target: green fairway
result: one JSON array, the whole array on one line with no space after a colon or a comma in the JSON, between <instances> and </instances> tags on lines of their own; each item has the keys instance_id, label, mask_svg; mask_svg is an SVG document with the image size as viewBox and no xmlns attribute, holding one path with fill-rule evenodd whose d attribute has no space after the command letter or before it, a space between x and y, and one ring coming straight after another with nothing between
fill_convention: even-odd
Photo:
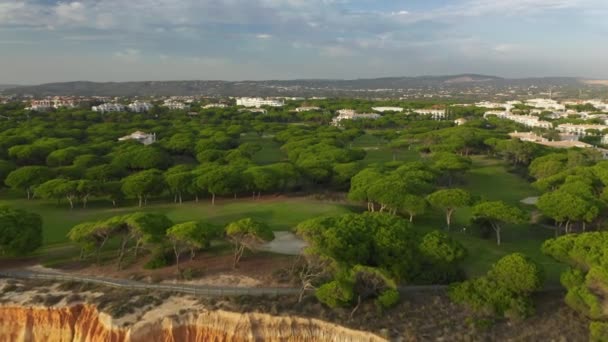
<instances>
[{"instance_id":1,"label":"green fairway","mask_svg":"<svg viewBox=\"0 0 608 342\"><path fill-rule=\"evenodd\" d=\"M0 203L23 209L40 214L43 220L43 237L45 245L61 244L67 242L66 234L75 225L82 222L103 219L118 215L141 211L159 212L165 214L175 222L182 222L192 220L203 220L216 224L222 225L238 219L248 217L255 218L267 223L275 230L289 230L301 221L318 216L333 215L349 212L349 206L299 198L274 198L255 201L248 199L220 200L213 207L207 199L202 199L200 203L186 202L181 205L170 203L152 204L142 209L132 206L127 206L116 208L108 207L108 202L95 203L88 209L77 208L73 210L69 210L66 204L58 205L53 202L34 200L29 201L24 199L1 200Z\"/></svg>"},{"instance_id":2,"label":"green fairway","mask_svg":"<svg viewBox=\"0 0 608 342\"><path fill-rule=\"evenodd\" d=\"M559 280L559 274L565 269L563 265L542 254L540 249L543 242L547 239L553 237L553 231L537 225L526 224L522 225L504 225L502 232L502 245L497 247L494 235L490 235L488 239L482 239L469 229L464 233L463 227L469 227L471 215L471 208L463 208L456 211L452 228L452 235L468 249L468 256L465 260L464 266L468 275L475 276L484 274L494 262L509 253L520 252L532 258L544 267L549 284L557 284ZM517 205L530 212L536 208L521 204L521 200L530 196L536 196L537 192L528 182L516 175L509 173L501 161L492 159L473 157L473 168L464 176L464 183L460 186L485 200L501 200L513 205ZM421 216L414 225L424 231L428 231L436 229L445 229L445 218L443 213L439 211L434 211Z\"/></svg>"}]
</instances>

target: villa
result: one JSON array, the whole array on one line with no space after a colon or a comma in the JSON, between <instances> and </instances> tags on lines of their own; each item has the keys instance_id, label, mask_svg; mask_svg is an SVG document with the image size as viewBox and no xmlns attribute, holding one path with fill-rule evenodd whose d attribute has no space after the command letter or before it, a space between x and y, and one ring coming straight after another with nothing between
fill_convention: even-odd
<instances>
[{"instance_id":1,"label":"villa","mask_svg":"<svg viewBox=\"0 0 608 342\"><path fill-rule=\"evenodd\" d=\"M154 133L151 134L140 131L137 131L130 134L131 135L124 136L118 139L118 141L136 140L137 141L145 145L149 145L155 142L156 142L156 134Z\"/></svg>"}]
</instances>

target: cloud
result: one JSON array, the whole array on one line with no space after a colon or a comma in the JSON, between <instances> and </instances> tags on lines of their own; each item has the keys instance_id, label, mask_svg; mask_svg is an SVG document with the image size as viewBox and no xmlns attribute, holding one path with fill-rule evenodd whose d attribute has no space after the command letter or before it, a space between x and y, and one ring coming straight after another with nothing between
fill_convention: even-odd
<instances>
[{"instance_id":1,"label":"cloud","mask_svg":"<svg viewBox=\"0 0 608 342\"><path fill-rule=\"evenodd\" d=\"M141 51L137 49L129 48L122 51L114 52L113 56L114 59L122 62L133 63L139 61L141 57Z\"/></svg>"},{"instance_id":2,"label":"cloud","mask_svg":"<svg viewBox=\"0 0 608 342\"><path fill-rule=\"evenodd\" d=\"M337 45L335 46L327 46L320 48L320 55L322 56L336 58L351 57L355 55L355 52L351 49L347 47L343 46L339 46Z\"/></svg>"},{"instance_id":3,"label":"cloud","mask_svg":"<svg viewBox=\"0 0 608 342\"><path fill-rule=\"evenodd\" d=\"M80 2L73 2L69 3L59 2L54 9L56 15L60 24L71 23L81 23L86 21L86 13L85 6Z\"/></svg>"},{"instance_id":4,"label":"cloud","mask_svg":"<svg viewBox=\"0 0 608 342\"><path fill-rule=\"evenodd\" d=\"M270 34L257 34L256 37L258 39L266 40L267 39L271 39L273 36Z\"/></svg>"}]
</instances>

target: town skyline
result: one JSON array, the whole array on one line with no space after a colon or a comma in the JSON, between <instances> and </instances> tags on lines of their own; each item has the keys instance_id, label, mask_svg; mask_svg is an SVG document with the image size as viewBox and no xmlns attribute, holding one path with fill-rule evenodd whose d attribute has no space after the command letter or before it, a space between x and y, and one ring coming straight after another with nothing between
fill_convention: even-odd
<instances>
[{"instance_id":1,"label":"town skyline","mask_svg":"<svg viewBox=\"0 0 608 342\"><path fill-rule=\"evenodd\" d=\"M608 27L603 19L608 11L608 3L598 0L519 0L500 2L486 0L428 1L402 1L332 0L179 1L169 0L155 2L140 0L125 2L113 0L88 1L2 0L0 4L0 47L3 51L0 66L4 72L0 83L17 84L35 84L81 80L101 81L186 80L257 80L317 78L342 79L400 76L460 74L472 72L510 78L555 76L597 78L608 78L608 67L603 61L608 54L605 44L599 44L608 31Z\"/></svg>"}]
</instances>

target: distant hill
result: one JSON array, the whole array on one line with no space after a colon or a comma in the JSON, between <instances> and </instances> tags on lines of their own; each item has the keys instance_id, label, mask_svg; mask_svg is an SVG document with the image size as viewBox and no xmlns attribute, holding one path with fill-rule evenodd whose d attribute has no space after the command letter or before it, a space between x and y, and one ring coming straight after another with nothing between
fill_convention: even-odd
<instances>
[{"instance_id":1,"label":"distant hill","mask_svg":"<svg viewBox=\"0 0 608 342\"><path fill-rule=\"evenodd\" d=\"M250 81L154 81L132 82L88 82L84 81L55 83L4 89L4 93L27 94L38 96L69 95L94 96L159 96L182 95L226 96L341 96L364 95L391 96L411 89L428 90L449 90L469 89L473 87L485 87L497 91L511 87L580 87L585 85L586 80L562 77L511 79L475 74L464 74L462 75L405 77L396 77L344 80L318 79Z\"/></svg>"},{"instance_id":2,"label":"distant hill","mask_svg":"<svg viewBox=\"0 0 608 342\"><path fill-rule=\"evenodd\" d=\"M0 92L7 89L13 89L19 87L19 85L4 84L0 84Z\"/></svg>"}]
</instances>

